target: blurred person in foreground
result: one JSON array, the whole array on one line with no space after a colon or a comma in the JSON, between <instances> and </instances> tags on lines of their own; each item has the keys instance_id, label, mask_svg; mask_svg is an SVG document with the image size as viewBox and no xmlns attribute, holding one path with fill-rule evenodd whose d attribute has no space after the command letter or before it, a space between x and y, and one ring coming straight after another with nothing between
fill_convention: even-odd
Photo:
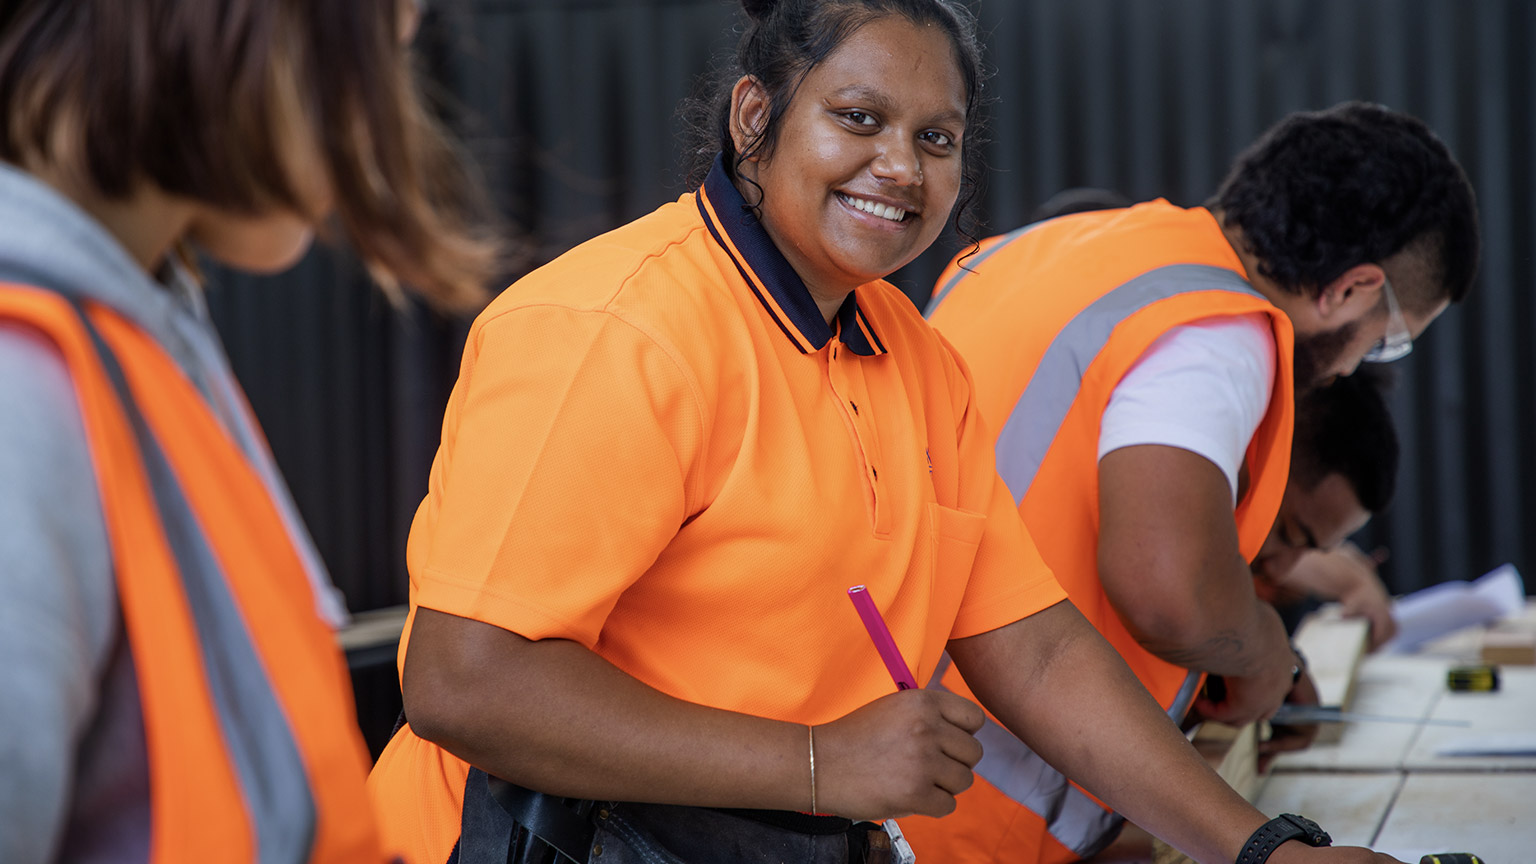
<instances>
[{"instance_id":1,"label":"blurred person in foreground","mask_svg":"<svg viewBox=\"0 0 1536 864\"><path fill-rule=\"evenodd\" d=\"M416 8L399 0L134 0L0 0L0 595L0 765L0 860L7 862L347 862L385 860L364 788L368 757L355 724L349 679L331 631L345 615L226 360L191 262L194 255L250 272L279 272L299 260L322 224L337 229L385 285L407 283L443 305L475 303L494 268L497 249L474 220L467 176L417 99L405 49Z\"/></svg>"}]
</instances>

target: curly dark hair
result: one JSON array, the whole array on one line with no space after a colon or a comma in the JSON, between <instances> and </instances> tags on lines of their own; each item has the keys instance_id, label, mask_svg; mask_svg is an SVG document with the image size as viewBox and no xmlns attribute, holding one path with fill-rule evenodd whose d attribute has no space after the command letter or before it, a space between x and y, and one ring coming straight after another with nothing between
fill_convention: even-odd
<instances>
[{"instance_id":1,"label":"curly dark hair","mask_svg":"<svg viewBox=\"0 0 1536 864\"><path fill-rule=\"evenodd\" d=\"M1298 401L1292 452L1292 478L1309 490L1331 474L1341 474L1351 486L1362 506L1373 513L1380 513L1393 497L1400 453L1394 424L1381 391L1387 382L1369 367L1362 367L1355 374L1335 380L1332 384L1310 391Z\"/></svg>"},{"instance_id":2,"label":"curly dark hair","mask_svg":"<svg viewBox=\"0 0 1536 864\"><path fill-rule=\"evenodd\" d=\"M720 63L707 82L703 96L686 101L681 112L687 128L686 179L691 188L700 185L719 152L733 180L740 165L751 155L772 153L783 118L803 78L863 25L885 17L902 16L915 24L938 26L950 39L966 90L966 131L961 141L962 171L960 192L954 212L956 231L974 245L976 224L971 206L979 193L985 171L981 160L982 120L980 113L985 77L973 13L955 0L741 0L748 19L737 46L734 62ZM765 128L748 152L737 153L730 133L729 118L732 88L742 75L752 75L770 95L770 112Z\"/></svg>"},{"instance_id":3,"label":"curly dark hair","mask_svg":"<svg viewBox=\"0 0 1536 864\"><path fill-rule=\"evenodd\" d=\"M1374 104L1348 101L1322 111L1293 113L1276 125L1238 157L1225 181L1207 206L1219 211L1224 223L1241 229L1246 246L1260 260L1260 273L1289 292L1314 294L1351 268L1363 263L1377 263L1411 246L1423 252L1426 279L1410 288L1404 304L1421 313L1445 300L1460 302L1476 275L1481 238L1474 192L1463 170L1443 142L1418 118Z\"/></svg>"}]
</instances>

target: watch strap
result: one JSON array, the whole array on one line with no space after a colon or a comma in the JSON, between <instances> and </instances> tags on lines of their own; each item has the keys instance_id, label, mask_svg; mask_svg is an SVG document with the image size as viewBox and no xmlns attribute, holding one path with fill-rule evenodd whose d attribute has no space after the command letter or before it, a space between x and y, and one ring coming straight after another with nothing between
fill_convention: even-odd
<instances>
[{"instance_id":1,"label":"watch strap","mask_svg":"<svg viewBox=\"0 0 1536 864\"><path fill-rule=\"evenodd\" d=\"M1289 840L1299 840L1312 847L1331 846L1331 837L1310 819L1293 814L1282 814L1263 825L1250 836L1234 864L1264 864L1279 845Z\"/></svg>"}]
</instances>

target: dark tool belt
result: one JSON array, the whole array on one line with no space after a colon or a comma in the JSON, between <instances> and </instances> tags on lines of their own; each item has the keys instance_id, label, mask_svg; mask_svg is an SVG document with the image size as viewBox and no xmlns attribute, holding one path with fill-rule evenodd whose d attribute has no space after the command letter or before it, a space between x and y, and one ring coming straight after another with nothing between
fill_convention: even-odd
<instances>
[{"instance_id":1,"label":"dark tool belt","mask_svg":"<svg viewBox=\"0 0 1536 864\"><path fill-rule=\"evenodd\" d=\"M536 792L488 775L476 768L471 768L466 780L460 838L447 864L583 864L587 861L596 829L590 817L595 802L578 799L565 799Z\"/></svg>"},{"instance_id":2,"label":"dark tool belt","mask_svg":"<svg viewBox=\"0 0 1536 864\"><path fill-rule=\"evenodd\" d=\"M827 815L816 815L791 811L721 808L710 808L717 812L756 822L786 831L816 836L825 836L849 832L855 824L852 820L840 817Z\"/></svg>"},{"instance_id":3,"label":"dark tool belt","mask_svg":"<svg viewBox=\"0 0 1536 864\"><path fill-rule=\"evenodd\" d=\"M530 790L471 768L466 782L460 839L448 864L584 864L588 861L600 823L614 810L616 819L632 808L654 813L657 809L684 818L689 811L713 813L762 825L765 832L781 831L814 836L848 835L849 864L889 864L895 860L889 838L879 825L831 816L820 816L787 811L668 807L649 805L601 804L589 800L561 798Z\"/></svg>"}]
</instances>

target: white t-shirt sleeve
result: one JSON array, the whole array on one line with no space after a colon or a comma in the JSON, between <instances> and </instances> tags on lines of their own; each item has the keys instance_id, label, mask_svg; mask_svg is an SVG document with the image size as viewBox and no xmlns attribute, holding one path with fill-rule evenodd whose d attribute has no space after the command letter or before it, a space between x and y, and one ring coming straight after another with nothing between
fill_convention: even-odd
<instances>
[{"instance_id":1,"label":"white t-shirt sleeve","mask_svg":"<svg viewBox=\"0 0 1536 864\"><path fill-rule=\"evenodd\" d=\"M1238 476L1247 448L1267 409L1274 384L1276 346L1268 316L1262 313L1206 319L1173 328L1153 343L1115 388L1102 419L1098 457L1125 446L1155 444L1177 447L1201 455L1219 467L1228 480L1235 505Z\"/></svg>"}]
</instances>

